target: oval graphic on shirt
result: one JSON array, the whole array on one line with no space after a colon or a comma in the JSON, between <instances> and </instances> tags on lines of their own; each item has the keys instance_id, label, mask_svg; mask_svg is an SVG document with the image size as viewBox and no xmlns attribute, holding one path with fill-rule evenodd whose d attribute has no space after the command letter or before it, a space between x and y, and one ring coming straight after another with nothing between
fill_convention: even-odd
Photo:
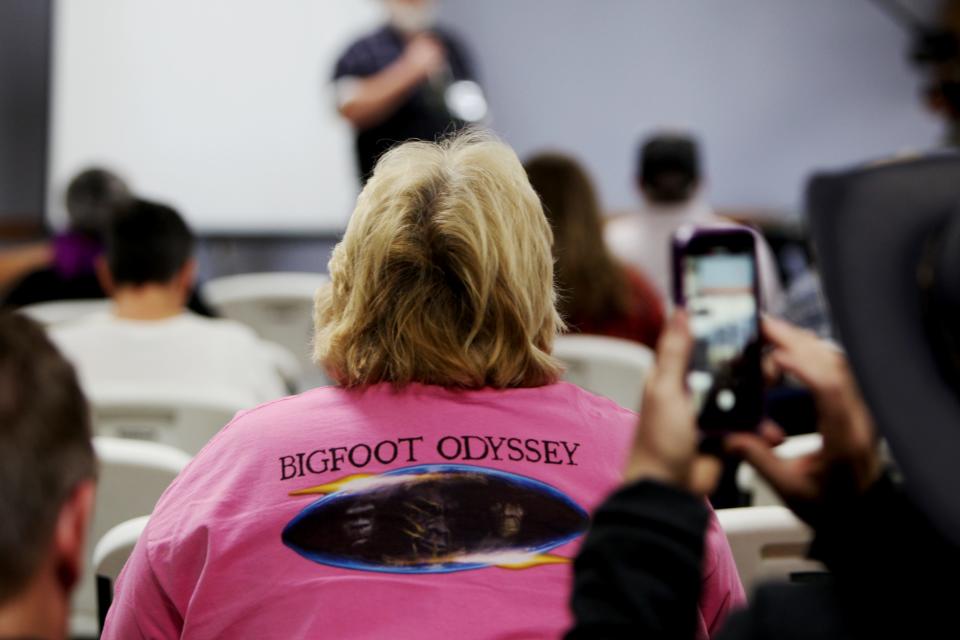
<instances>
[{"instance_id":1,"label":"oval graphic on shirt","mask_svg":"<svg viewBox=\"0 0 960 640\"><path fill-rule=\"evenodd\" d=\"M389 471L379 475L354 475L330 484L294 492L290 495L326 494L306 508L288 523L282 533L283 543L304 557L321 564L347 569L401 573L444 573L496 566L517 569L547 564L566 563L571 560L546 553L584 534L589 523L588 513L567 496L543 482L507 472L463 465L425 465Z\"/></svg>"}]
</instances>

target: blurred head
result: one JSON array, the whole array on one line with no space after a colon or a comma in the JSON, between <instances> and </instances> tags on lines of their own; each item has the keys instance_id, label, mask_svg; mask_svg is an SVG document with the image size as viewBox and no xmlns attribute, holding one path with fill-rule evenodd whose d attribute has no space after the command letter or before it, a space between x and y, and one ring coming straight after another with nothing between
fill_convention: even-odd
<instances>
[{"instance_id":1,"label":"blurred head","mask_svg":"<svg viewBox=\"0 0 960 640\"><path fill-rule=\"evenodd\" d=\"M65 619L67 597L80 575L85 538L94 495L95 462L87 406L72 368L57 351L39 326L22 316L3 313L0 317L0 612L8 612L30 594L48 601L50 615L56 615L59 598Z\"/></svg>"},{"instance_id":2,"label":"blurred head","mask_svg":"<svg viewBox=\"0 0 960 640\"><path fill-rule=\"evenodd\" d=\"M541 154L529 160L525 166L532 186L539 195L554 235L553 251L556 261L557 283L560 295L559 307L565 320L574 322L578 319L597 318L628 312L629 292L623 269L610 255L603 239L600 205L590 178L582 167L572 158L558 154Z\"/></svg>"},{"instance_id":3,"label":"blurred head","mask_svg":"<svg viewBox=\"0 0 960 640\"><path fill-rule=\"evenodd\" d=\"M194 237L183 218L173 209L165 205L138 199L130 207L113 217L106 231L105 244L105 260L101 262L98 272L106 290L112 292L125 288L138 288L146 286L168 286L183 292L185 300L188 291L192 288L195 271L195 263L192 258Z\"/></svg>"},{"instance_id":4,"label":"blurred head","mask_svg":"<svg viewBox=\"0 0 960 640\"><path fill-rule=\"evenodd\" d=\"M384 0L388 12L390 24L399 31L406 34L415 34L430 30L436 23L439 10L439 0Z\"/></svg>"},{"instance_id":5,"label":"blurred head","mask_svg":"<svg viewBox=\"0 0 960 640\"><path fill-rule=\"evenodd\" d=\"M129 206L132 197L126 185L119 177L107 170L100 168L91 168L82 172L72 179L67 189L66 204L71 229L99 237L113 214Z\"/></svg>"},{"instance_id":6,"label":"blurred head","mask_svg":"<svg viewBox=\"0 0 960 640\"><path fill-rule=\"evenodd\" d=\"M659 134L647 139L642 145L639 151L637 165L637 179L638 185L644 195L650 202L658 204L680 204L689 200L696 194L701 179L700 170L699 152L696 141L691 137L681 134Z\"/></svg>"},{"instance_id":7,"label":"blurred head","mask_svg":"<svg viewBox=\"0 0 960 640\"><path fill-rule=\"evenodd\" d=\"M335 249L329 267L332 284L318 292L315 315L316 322L315 357L339 384L350 387L386 382L401 385L414 382L460 388L541 386L557 380L561 368L549 354L561 323L555 309L550 229L538 200L517 157L509 147L482 134L471 133L437 144L413 142L396 147L382 157L359 198L344 238Z\"/></svg>"}]
</instances>

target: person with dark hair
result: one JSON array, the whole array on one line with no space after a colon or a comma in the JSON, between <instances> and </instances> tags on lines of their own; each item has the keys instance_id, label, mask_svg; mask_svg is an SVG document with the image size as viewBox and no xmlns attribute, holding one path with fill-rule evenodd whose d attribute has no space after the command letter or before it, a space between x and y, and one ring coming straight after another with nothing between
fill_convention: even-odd
<instances>
[{"instance_id":1,"label":"person with dark hair","mask_svg":"<svg viewBox=\"0 0 960 640\"><path fill-rule=\"evenodd\" d=\"M64 360L37 324L22 316L0 312L0 638L39 638L55 640L67 638L71 594L81 575L88 524L91 519L95 493L96 463L91 440L91 429L86 402L71 366Z\"/></svg>"},{"instance_id":2,"label":"person with dark hair","mask_svg":"<svg viewBox=\"0 0 960 640\"><path fill-rule=\"evenodd\" d=\"M646 204L641 212L612 219L605 226L605 239L612 252L625 263L633 266L650 277L660 294L672 301L672 278L671 239L676 230L685 225L707 226L728 225L733 223L717 215L705 200L699 147L695 139L685 133L661 132L650 137L641 144L637 155L636 185ZM778 314L783 308L783 293L775 258L763 238L757 233L762 296L765 309Z\"/></svg>"},{"instance_id":3,"label":"person with dark hair","mask_svg":"<svg viewBox=\"0 0 960 640\"><path fill-rule=\"evenodd\" d=\"M65 232L55 235L50 242L12 251L0 257L0 290L9 285L2 302L3 306L15 308L51 301L66 300L100 299L107 296L96 273L96 260L104 251L104 234L111 218L126 209L134 202L134 198L124 181L111 171L101 168L91 168L81 172L71 180L66 191L65 201L68 217L68 227ZM196 292L192 290L188 304L191 310L206 317L214 315Z\"/></svg>"},{"instance_id":4,"label":"person with dark hair","mask_svg":"<svg viewBox=\"0 0 960 640\"><path fill-rule=\"evenodd\" d=\"M98 274L106 290L116 291L119 286L141 287L145 285L171 283L178 275L192 281L196 265L193 259L194 237L183 218L174 210L164 205L140 200L131 208L115 216L107 227L105 260L97 263Z\"/></svg>"},{"instance_id":5,"label":"person with dark hair","mask_svg":"<svg viewBox=\"0 0 960 640\"><path fill-rule=\"evenodd\" d=\"M113 300L113 310L52 328L52 337L75 363L85 387L90 393L102 387L148 384L190 390L203 387L205 392L244 406L283 396L286 389L282 371L293 377L297 372L292 356L276 346L261 341L249 328L231 321L202 318L184 309L195 279L196 263L193 257L194 236L177 211L160 204L140 200L110 220L105 237L106 254L97 260L97 274L101 284Z\"/></svg>"},{"instance_id":6,"label":"person with dark hair","mask_svg":"<svg viewBox=\"0 0 960 640\"><path fill-rule=\"evenodd\" d=\"M656 290L643 274L620 263L611 255L603 241L600 205L592 183L585 170L572 158L559 154L536 155L525 164L531 184L540 197L554 234L553 250L559 298L558 307L570 330L583 333L604 335L632 340L654 348L663 324L663 302Z\"/></svg>"},{"instance_id":7,"label":"person with dark hair","mask_svg":"<svg viewBox=\"0 0 960 640\"><path fill-rule=\"evenodd\" d=\"M103 251L103 229L110 216L128 206L133 199L124 181L112 172L102 168L91 168L81 172L71 180L66 191L65 201L69 224L65 231L54 236L51 241L9 251L0 258L0 288L9 286L4 302L6 306L17 307L50 300L93 298L103 297L94 274L94 261Z\"/></svg>"},{"instance_id":8,"label":"person with dark hair","mask_svg":"<svg viewBox=\"0 0 960 640\"><path fill-rule=\"evenodd\" d=\"M699 150L693 138L677 134L664 134L649 139L643 144L638 161L639 165L638 184L641 190L651 202L666 205L674 205L688 202L694 198L701 183Z\"/></svg>"},{"instance_id":9,"label":"person with dark hair","mask_svg":"<svg viewBox=\"0 0 960 640\"><path fill-rule=\"evenodd\" d=\"M55 262L59 271L66 275L90 273L95 259L102 251L103 232L111 217L131 204L132 196L126 184L116 175L104 169L94 168L81 172L69 183L66 194L66 206L70 222L70 231L56 240Z\"/></svg>"}]
</instances>

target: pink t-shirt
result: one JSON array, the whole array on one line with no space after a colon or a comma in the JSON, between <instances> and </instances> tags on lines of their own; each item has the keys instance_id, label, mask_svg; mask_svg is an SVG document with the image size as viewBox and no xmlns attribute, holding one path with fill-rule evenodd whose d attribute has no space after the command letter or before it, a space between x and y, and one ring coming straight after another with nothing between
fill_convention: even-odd
<instances>
[{"instance_id":1,"label":"pink t-shirt","mask_svg":"<svg viewBox=\"0 0 960 640\"><path fill-rule=\"evenodd\" d=\"M570 624L568 605L573 559L592 510L618 485L636 420L635 414L567 383L532 389L459 391L414 384L399 392L384 384L356 392L330 387L269 403L238 415L195 458L163 496L119 580L103 638L122 640L137 638L419 638L558 638ZM709 536L700 624L701 636L712 630L728 609L744 599L723 533Z\"/></svg>"}]
</instances>

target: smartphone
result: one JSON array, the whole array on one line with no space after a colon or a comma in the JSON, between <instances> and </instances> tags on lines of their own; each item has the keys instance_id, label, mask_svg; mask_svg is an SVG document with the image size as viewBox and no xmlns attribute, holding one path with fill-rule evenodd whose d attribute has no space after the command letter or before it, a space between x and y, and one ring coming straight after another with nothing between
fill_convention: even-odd
<instances>
[{"instance_id":1,"label":"smartphone","mask_svg":"<svg viewBox=\"0 0 960 640\"><path fill-rule=\"evenodd\" d=\"M678 230L673 238L674 295L677 306L686 309L695 342L687 382L697 409L699 427L704 436L716 439L730 432L756 430L763 416L764 386L761 364L762 338L760 327L759 281L755 234L748 229L733 227L686 227Z\"/></svg>"}]
</instances>

